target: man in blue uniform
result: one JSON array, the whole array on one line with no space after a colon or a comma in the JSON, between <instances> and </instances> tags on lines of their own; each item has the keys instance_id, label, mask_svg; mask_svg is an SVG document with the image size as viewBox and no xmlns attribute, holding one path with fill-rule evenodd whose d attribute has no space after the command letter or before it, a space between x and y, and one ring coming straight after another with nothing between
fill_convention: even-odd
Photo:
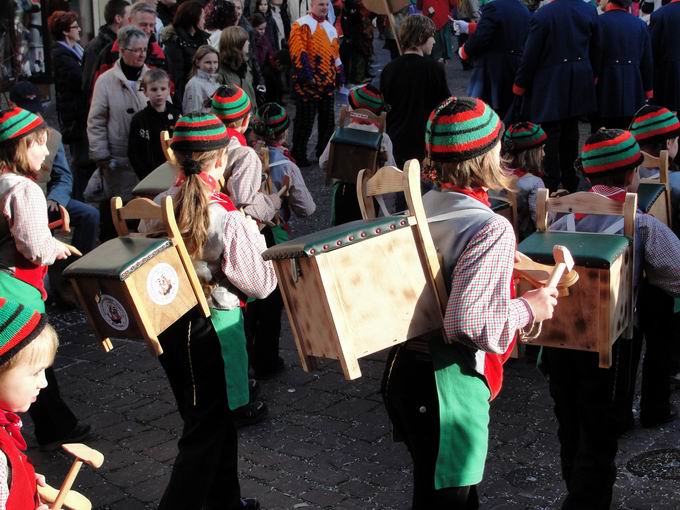
<instances>
[{"instance_id":1,"label":"man in blue uniform","mask_svg":"<svg viewBox=\"0 0 680 510\"><path fill-rule=\"evenodd\" d=\"M673 0L668 4L651 14L650 24L651 42L654 60L654 102L673 111L680 111L680 45L677 38L680 30L680 0Z\"/></svg>"}]
</instances>

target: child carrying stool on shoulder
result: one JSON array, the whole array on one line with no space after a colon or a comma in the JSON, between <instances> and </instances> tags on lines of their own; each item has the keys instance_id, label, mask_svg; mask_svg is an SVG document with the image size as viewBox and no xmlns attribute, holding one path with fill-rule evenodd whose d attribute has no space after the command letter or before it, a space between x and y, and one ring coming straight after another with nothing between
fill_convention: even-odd
<instances>
[{"instance_id":1,"label":"child carrying stool on shoulder","mask_svg":"<svg viewBox=\"0 0 680 510\"><path fill-rule=\"evenodd\" d=\"M53 363L58 345L57 333L48 323L45 315L22 304L0 296L0 508L10 510L50 510L46 504L41 504L36 485L45 485L44 477L35 473L34 467L24 452L27 446L21 433L22 421L16 413L25 413L35 401L40 391L47 386L45 371Z\"/></svg>"},{"instance_id":2,"label":"child carrying stool on shoulder","mask_svg":"<svg viewBox=\"0 0 680 510\"><path fill-rule=\"evenodd\" d=\"M336 225L362 218L357 196L355 183L347 183L334 180L331 191L332 205L332 224ZM386 109L381 91L369 84L352 88L348 95L348 103L351 110L364 109L368 110L376 115L380 115ZM396 166L393 153L393 145L389 136L386 132L382 134L381 149L377 168L384 166ZM378 127L369 121L361 121L357 119L353 119L346 127L363 131L378 132ZM329 160L331 142L330 140L319 159L319 166L322 171L326 172Z\"/></svg>"},{"instance_id":3,"label":"child carrying stool on shoulder","mask_svg":"<svg viewBox=\"0 0 680 510\"><path fill-rule=\"evenodd\" d=\"M546 187L542 179L543 170L544 147L548 137L539 125L528 122L521 122L509 126L503 136L502 148L504 160L508 162L509 169L517 179L516 186L518 190L517 204L518 234L519 241L534 232L536 227L536 202L538 189Z\"/></svg>"},{"instance_id":4,"label":"child carrying stool on shoulder","mask_svg":"<svg viewBox=\"0 0 680 510\"><path fill-rule=\"evenodd\" d=\"M219 64L219 54L217 50L209 45L202 45L195 51L190 78L185 88L183 99L182 110L185 113L195 112L210 113L211 109L211 104L210 100L215 91L219 88L221 80L220 76L217 72Z\"/></svg>"}]
</instances>

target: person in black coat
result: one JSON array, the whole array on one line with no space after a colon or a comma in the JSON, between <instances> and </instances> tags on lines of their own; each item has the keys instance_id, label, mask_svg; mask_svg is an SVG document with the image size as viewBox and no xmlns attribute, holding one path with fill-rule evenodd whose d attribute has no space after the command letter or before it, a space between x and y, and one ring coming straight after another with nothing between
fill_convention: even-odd
<instances>
[{"instance_id":1,"label":"person in black coat","mask_svg":"<svg viewBox=\"0 0 680 510\"><path fill-rule=\"evenodd\" d=\"M267 25L266 34L270 41L275 52L288 49L288 39L290 34L291 26L290 16L288 12L288 8L287 1L283 0L270 0L270 7L265 16L267 20Z\"/></svg>"},{"instance_id":2,"label":"person in black coat","mask_svg":"<svg viewBox=\"0 0 680 510\"><path fill-rule=\"evenodd\" d=\"M574 162L578 156L579 144L578 119L597 110L594 69L598 69L598 15L594 6L581 0L556 0L538 9L531 19L528 36L513 88L514 93L523 98L523 116L535 123L540 123L548 137L545 149L545 184L553 191L561 185L570 191L576 191L578 180L574 168Z\"/></svg>"},{"instance_id":3,"label":"person in black coat","mask_svg":"<svg viewBox=\"0 0 680 510\"><path fill-rule=\"evenodd\" d=\"M514 99L512 88L529 27L531 16L526 6L519 0L495 0L481 7L481 17L478 24L455 21L456 26L463 33L470 33L469 38L459 50L459 55L463 61L473 61L473 71L468 88L468 96L479 98L491 106L501 118L504 118Z\"/></svg>"},{"instance_id":4,"label":"person in black coat","mask_svg":"<svg viewBox=\"0 0 680 510\"><path fill-rule=\"evenodd\" d=\"M650 24L651 42L654 61L654 102L673 111L680 111L680 44L678 44L678 33L680 29L680 3L675 0L651 14Z\"/></svg>"},{"instance_id":5,"label":"person in black coat","mask_svg":"<svg viewBox=\"0 0 680 510\"><path fill-rule=\"evenodd\" d=\"M609 0L605 13L599 16L599 67L595 73L598 78L596 90L598 107L597 114L592 121L592 133L601 127L627 129L634 115L653 94L653 65L650 39L646 24L640 19L627 12L632 0Z\"/></svg>"},{"instance_id":6,"label":"person in black coat","mask_svg":"<svg viewBox=\"0 0 680 510\"><path fill-rule=\"evenodd\" d=\"M181 4L177 10L172 26L164 28L161 38L168 64L168 69L175 88L173 98L175 104L181 105L185 88L192 67L193 57L197 49L208 42L209 34L203 30L205 20L201 3L196 0L192 0Z\"/></svg>"}]
</instances>

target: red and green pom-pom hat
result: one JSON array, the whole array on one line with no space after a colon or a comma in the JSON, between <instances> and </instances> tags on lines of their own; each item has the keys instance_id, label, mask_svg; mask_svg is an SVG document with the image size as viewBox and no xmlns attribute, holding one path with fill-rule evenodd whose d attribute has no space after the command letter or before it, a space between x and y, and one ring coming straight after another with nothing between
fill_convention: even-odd
<instances>
[{"instance_id":1,"label":"red and green pom-pom hat","mask_svg":"<svg viewBox=\"0 0 680 510\"><path fill-rule=\"evenodd\" d=\"M46 127L41 117L19 107L14 107L0 111L0 144L8 142L12 140L16 140L40 129Z\"/></svg>"},{"instance_id":2,"label":"red and green pom-pom hat","mask_svg":"<svg viewBox=\"0 0 680 510\"><path fill-rule=\"evenodd\" d=\"M587 175L598 175L602 176L612 174L626 172L640 165L643 159L638 143L629 131L617 129L607 129L603 128L590 136L586 141L580 155L580 161L583 171Z\"/></svg>"},{"instance_id":3,"label":"red and green pom-pom hat","mask_svg":"<svg viewBox=\"0 0 680 510\"><path fill-rule=\"evenodd\" d=\"M5 363L40 334L47 323L46 316L35 310L28 308L23 304L0 297L0 365Z\"/></svg>"},{"instance_id":4,"label":"red and green pom-pom hat","mask_svg":"<svg viewBox=\"0 0 680 510\"><path fill-rule=\"evenodd\" d=\"M250 99L243 89L235 85L226 85L218 88L212 96L212 111L220 120L226 123L230 123L243 118L250 112L252 107Z\"/></svg>"},{"instance_id":5,"label":"red and green pom-pom hat","mask_svg":"<svg viewBox=\"0 0 680 510\"><path fill-rule=\"evenodd\" d=\"M348 102L352 109L366 109L379 116L385 109L385 105L383 97L380 91L374 86L370 84L365 84L351 89L348 95Z\"/></svg>"},{"instance_id":6,"label":"red and green pom-pom hat","mask_svg":"<svg viewBox=\"0 0 680 510\"><path fill-rule=\"evenodd\" d=\"M279 104L274 102L270 102L262 105L258 110L255 116L255 128L258 134L277 136L282 133L289 127L290 122L286 110Z\"/></svg>"},{"instance_id":7,"label":"red and green pom-pom hat","mask_svg":"<svg viewBox=\"0 0 680 510\"><path fill-rule=\"evenodd\" d=\"M664 107L653 105L644 105L636 114L630 126L630 131L640 145L651 145L671 139L680 135L680 122L676 114Z\"/></svg>"},{"instance_id":8,"label":"red and green pom-pom hat","mask_svg":"<svg viewBox=\"0 0 680 510\"><path fill-rule=\"evenodd\" d=\"M478 99L466 97L451 97L441 102L430 115L427 122L425 135L426 153L433 162L459 162L483 155L494 147L499 141L502 130L502 123L498 116L489 105Z\"/></svg>"},{"instance_id":9,"label":"red and green pom-pom hat","mask_svg":"<svg viewBox=\"0 0 680 510\"><path fill-rule=\"evenodd\" d=\"M173 136L171 142L171 148L176 151L185 153L198 152L205 152L219 149L227 146L229 142L229 137L227 133L227 129L221 120L212 114L206 114L195 112L180 116L174 127Z\"/></svg>"},{"instance_id":10,"label":"red and green pom-pom hat","mask_svg":"<svg viewBox=\"0 0 680 510\"><path fill-rule=\"evenodd\" d=\"M547 136L540 125L529 122L519 122L508 127L503 136L503 145L506 152L516 153L543 146L547 140Z\"/></svg>"}]
</instances>

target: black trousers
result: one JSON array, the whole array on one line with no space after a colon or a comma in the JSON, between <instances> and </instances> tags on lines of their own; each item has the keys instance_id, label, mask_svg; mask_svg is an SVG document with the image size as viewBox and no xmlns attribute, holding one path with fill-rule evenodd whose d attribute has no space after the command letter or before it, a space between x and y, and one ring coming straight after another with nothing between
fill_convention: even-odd
<instances>
[{"instance_id":1,"label":"black trousers","mask_svg":"<svg viewBox=\"0 0 680 510\"><path fill-rule=\"evenodd\" d=\"M73 413L62 399L53 368L49 367L45 372L48 386L40 391L36 401L29 409L29 413L34 423L36 440L40 444L44 444L53 442L63 438L73 430L77 424L78 420Z\"/></svg>"},{"instance_id":2,"label":"black trousers","mask_svg":"<svg viewBox=\"0 0 680 510\"><path fill-rule=\"evenodd\" d=\"M543 348L543 363L549 375L550 392L554 402L554 410L558 423L562 476L566 483L568 494L562 506L562 510L609 510L611 503L613 486L616 476L615 458L618 447L616 425L615 388L620 382L616 378L628 376L623 368L622 353L631 352L631 340L618 339L614 345L612 366L608 369L598 368L598 353L553 348Z\"/></svg>"},{"instance_id":3,"label":"black trousers","mask_svg":"<svg viewBox=\"0 0 680 510\"><path fill-rule=\"evenodd\" d=\"M544 182L551 192L557 190L561 184L566 189L572 192L576 191L578 184L578 179L573 165L579 154L579 134L578 117L559 121L543 122L541 125L547 136L547 141L545 147L544 167L545 171Z\"/></svg>"},{"instance_id":4,"label":"black trousers","mask_svg":"<svg viewBox=\"0 0 680 510\"><path fill-rule=\"evenodd\" d=\"M176 458L169 483L159 505L159 510L235 510L240 508L240 490L237 467L237 435L229 409L223 362L218 338L210 321L199 314L198 309L194 308L159 336L164 351L159 360L170 382L184 426L178 445L179 452Z\"/></svg>"},{"instance_id":5,"label":"black trousers","mask_svg":"<svg viewBox=\"0 0 680 510\"><path fill-rule=\"evenodd\" d=\"M437 392L432 363L430 356L406 349L402 346L393 349L388 358L383 378L382 395L397 439L404 440L413 460L413 510L437 509L456 510L475 510L479 508L476 486L453 487L439 490L434 489L434 477L439 445L439 416Z\"/></svg>"},{"instance_id":6,"label":"black trousers","mask_svg":"<svg viewBox=\"0 0 680 510\"><path fill-rule=\"evenodd\" d=\"M333 204L334 205L333 216L333 225L338 225L349 222L362 219L361 211L356 191L356 184L350 183L341 183L335 193Z\"/></svg>"},{"instance_id":7,"label":"black trousers","mask_svg":"<svg viewBox=\"0 0 680 510\"><path fill-rule=\"evenodd\" d=\"M293 144L292 155L299 162L303 162L307 160L307 145L312 134L315 120L318 113L318 134L316 150L317 159L323 152L335 129L334 104L334 95L329 95L317 100L304 100L299 97L296 100L296 112L293 133Z\"/></svg>"}]
</instances>

